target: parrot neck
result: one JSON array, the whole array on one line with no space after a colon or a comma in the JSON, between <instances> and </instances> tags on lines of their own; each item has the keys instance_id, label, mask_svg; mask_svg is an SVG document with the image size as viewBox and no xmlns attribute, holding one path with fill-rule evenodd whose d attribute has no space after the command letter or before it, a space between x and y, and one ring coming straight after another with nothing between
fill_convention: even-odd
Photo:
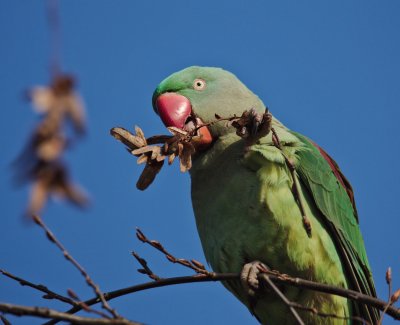
<instances>
[{"instance_id":1,"label":"parrot neck","mask_svg":"<svg viewBox=\"0 0 400 325\"><path fill-rule=\"evenodd\" d=\"M231 153L233 151L235 155L239 159L243 158L245 151L245 141L236 134L236 130L232 127L224 128L229 131L219 136L211 147L204 151L197 153L193 158L193 167L189 170L192 176L199 172L209 168L212 168L214 163L217 161L220 156L225 154L226 150L229 148ZM289 133L287 128L280 122L277 119L273 118L272 125L275 129L283 142L296 142L299 140ZM272 144L272 138L271 133L260 141Z\"/></svg>"},{"instance_id":2,"label":"parrot neck","mask_svg":"<svg viewBox=\"0 0 400 325\"><path fill-rule=\"evenodd\" d=\"M196 173L197 171L206 169L206 168L210 167L215 159L216 158L223 154L226 149L230 146L236 143L240 148L244 149L244 141L237 136L234 130L233 131L220 136L218 138L212 146L208 149L204 151L200 152L193 157L193 166L190 170L191 175Z\"/></svg>"}]
</instances>

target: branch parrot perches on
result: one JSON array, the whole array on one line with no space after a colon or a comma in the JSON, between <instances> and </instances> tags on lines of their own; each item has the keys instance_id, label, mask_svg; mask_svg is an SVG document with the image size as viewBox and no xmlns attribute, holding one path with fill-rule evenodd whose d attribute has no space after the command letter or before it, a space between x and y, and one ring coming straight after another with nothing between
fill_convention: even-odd
<instances>
[{"instance_id":1,"label":"branch parrot perches on","mask_svg":"<svg viewBox=\"0 0 400 325\"><path fill-rule=\"evenodd\" d=\"M280 149L275 146L270 132L250 146L246 146L244 140L237 136L233 127L227 127L222 121L198 129L201 140L196 143L196 152L190 172L192 184L192 201L198 230L206 258L216 272L242 272L242 281L231 281L223 284L248 307L262 324L293 324L295 320L274 293L257 291L257 264L261 263L280 272L324 283L353 289L374 296L376 295L371 272L358 223L358 218L351 186L333 159L322 149L308 138L290 130L273 117L271 124L280 140ZM252 109L261 114L266 110L263 102L232 74L220 68L200 67L189 67L170 76L160 83L153 94L153 107L166 126L179 128L190 131L201 125L214 120L216 113L220 116L240 116L244 110ZM380 317L373 308L351 302L341 297L295 288L283 287L283 292L291 300L322 312L344 317L359 316L374 325ZM349 324L354 322L349 319L322 318L307 311L298 311L306 324ZM298 196L303 203L312 231L311 235L307 234L301 221L302 214L292 188L296 181L299 186ZM285 156L295 166L295 172L291 174L285 162Z\"/></svg>"}]
</instances>

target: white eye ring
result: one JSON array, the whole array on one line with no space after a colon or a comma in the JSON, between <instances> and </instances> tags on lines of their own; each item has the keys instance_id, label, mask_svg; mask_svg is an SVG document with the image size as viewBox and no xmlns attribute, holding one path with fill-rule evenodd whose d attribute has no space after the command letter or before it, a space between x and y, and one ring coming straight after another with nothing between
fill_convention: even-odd
<instances>
[{"instance_id":1,"label":"white eye ring","mask_svg":"<svg viewBox=\"0 0 400 325\"><path fill-rule=\"evenodd\" d=\"M206 84L205 80L198 78L199 79L195 79L193 83L193 88L196 90L200 91L205 89L206 88Z\"/></svg>"}]
</instances>

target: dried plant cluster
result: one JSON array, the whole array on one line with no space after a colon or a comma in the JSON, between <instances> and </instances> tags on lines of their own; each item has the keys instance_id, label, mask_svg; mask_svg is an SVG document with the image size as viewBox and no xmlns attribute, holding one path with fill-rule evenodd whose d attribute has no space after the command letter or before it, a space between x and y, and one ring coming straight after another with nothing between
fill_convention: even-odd
<instances>
[{"instance_id":1,"label":"dried plant cluster","mask_svg":"<svg viewBox=\"0 0 400 325\"><path fill-rule=\"evenodd\" d=\"M200 126L189 132L175 127L168 128L172 135L158 135L146 138L141 128L135 126L135 134L130 133L128 130L120 127L115 127L110 130L112 136L127 146L129 152L138 158L138 164L146 163L145 167L136 184L138 189L143 190L147 188L154 180L156 176L164 165L164 161L167 160L170 166L177 156L180 162L180 171L185 172L192 168L192 157L196 152L196 145L201 138L198 134L198 130L203 127L207 127L219 122L226 121L225 126L235 128L237 135L244 139L247 147L255 143L261 138L268 134L271 130L272 115L267 111L263 114L257 113L253 108L244 112L240 117L236 116L225 118L215 114L215 120Z\"/></svg>"},{"instance_id":2,"label":"dried plant cluster","mask_svg":"<svg viewBox=\"0 0 400 325\"><path fill-rule=\"evenodd\" d=\"M36 112L40 114L40 121L34 130L27 144L20 155L15 159L14 164L16 173L15 179L19 184L26 183L32 183L27 215L31 216L40 212L44 206L49 196L56 195L69 201L79 206L84 206L87 202L87 197L76 185L71 182L68 170L62 158L64 153L70 146L73 140L84 134L85 130L85 122L83 106L79 97L74 90L75 83L73 77L66 75L56 75L49 87L41 86L33 87L27 94ZM66 132L66 121L72 121L73 132Z\"/></svg>"},{"instance_id":3,"label":"dried plant cluster","mask_svg":"<svg viewBox=\"0 0 400 325\"><path fill-rule=\"evenodd\" d=\"M138 158L137 163L141 164L145 163L145 167L136 184L138 189L143 190L147 188L152 183L164 164L164 162L167 158L168 164L172 164L175 158L179 156L181 172L184 172L190 169L192 165L191 158L195 151L192 141L193 137L191 133L173 127L168 128L173 136L163 135L158 135L146 139L142 130L136 126L135 129L135 136L125 129L118 127L113 128L110 132L115 138L123 143L128 147L128 151Z\"/></svg>"}]
</instances>

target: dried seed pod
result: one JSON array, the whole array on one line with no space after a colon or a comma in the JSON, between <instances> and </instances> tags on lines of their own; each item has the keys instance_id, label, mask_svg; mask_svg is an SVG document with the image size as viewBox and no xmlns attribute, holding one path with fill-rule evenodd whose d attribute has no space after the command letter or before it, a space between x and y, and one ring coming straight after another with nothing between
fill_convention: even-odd
<instances>
[{"instance_id":1,"label":"dried seed pod","mask_svg":"<svg viewBox=\"0 0 400 325\"><path fill-rule=\"evenodd\" d=\"M146 238L142 232L141 233L140 229L136 229L136 235L139 240L143 242L146 242Z\"/></svg>"},{"instance_id":2,"label":"dried seed pod","mask_svg":"<svg viewBox=\"0 0 400 325\"><path fill-rule=\"evenodd\" d=\"M158 144L162 144L172 139L173 137L174 136L166 135L155 135L157 136L153 136L146 139L148 145Z\"/></svg>"},{"instance_id":3,"label":"dried seed pod","mask_svg":"<svg viewBox=\"0 0 400 325\"><path fill-rule=\"evenodd\" d=\"M146 154L142 154L141 157L140 155L137 161L137 165L138 164L146 163L148 160L148 156Z\"/></svg>"},{"instance_id":4,"label":"dried seed pod","mask_svg":"<svg viewBox=\"0 0 400 325\"><path fill-rule=\"evenodd\" d=\"M168 127L167 129L174 135L178 134L181 135L185 136L188 135L188 132L184 130L180 129L176 127Z\"/></svg>"},{"instance_id":5,"label":"dried seed pod","mask_svg":"<svg viewBox=\"0 0 400 325\"><path fill-rule=\"evenodd\" d=\"M151 159L154 160L161 154L161 148L157 146L153 146L155 147L152 147Z\"/></svg>"},{"instance_id":6,"label":"dried seed pod","mask_svg":"<svg viewBox=\"0 0 400 325\"><path fill-rule=\"evenodd\" d=\"M115 127L110 130L110 134L115 138L123 143L132 150L139 148L146 145L146 143L143 144L143 140L139 137L132 134L132 133L125 129L120 127Z\"/></svg>"},{"instance_id":7,"label":"dried seed pod","mask_svg":"<svg viewBox=\"0 0 400 325\"><path fill-rule=\"evenodd\" d=\"M173 152L172 155L171 153L168 157L168 163L170 166L173 162L176 156Z\"/></svg>"},{"instance_id":8,"label":"dried seed pod","mask_svg":"<svg viewBox=\"0 0 400 325\"><path fill-rule=\"evenodd\" d=\"M170 262L175 263L176 263L176 259L170 255L166 255L166 257Z\"/></svg>"},{"instance_id":9,"label":"dried seed pod","mask_svg":"<svg viewBox=\"0 0 400 325\"><path fill-rule=\"evenodd\" d=\"M138 139L138 140L142 142L142 145L140 146L144 146L147 145L147 142L143 132L141 128L137 126L133 127L135 128L136 135Z\"/></svg>"},{"instance_id":10,"label":"dried seed pod","mask_svg":"<svg viewBox=\"0 0 400 325\"><path fill-rule=\"evenodd\" d=\"M201 269L205 270L205 266L200 262L196 260L192 259L191 261L193 265L200 269Z\"/></svg>"},{"instance_id":11,"label":"dried seed pod","mask_svg":"<svg viewBox=\"0 0 400 325\"><path fill-rule=\"evenodd\" d=\"M142 154L147 153L153 152L154 148L153 146L146 146L136 149L132 150L131 153L136 156L138 156Z\"/></svg>"},{"instance_id":12,"label":"dried seed pod","mask_svg":"<svg viewBox=\"0 0 400 325\"><path fill-rule=\"evenodd\" d=\"M385 276L387 284L390 284L392 280L392 274L391 267L388 267L387 271L386 272L386 276Z\"/></svg>"},{"instance_id":13,"label":"dried seed pod","mask_svg":"<svg viewBox=\"0 0 400 325\"><path fill-rule=\"evenodd\" d=\"M156 176L161 169L164 163L164 160L159 162L155 161L147 161L146 165L136 184L136 187L140 190L145 190L154 180Z\"/></svg>"},{"instance_id":14,"label":"dried seed pod","mask_svg":"<svg viewBox=\"0 0 400 325\"><path fill-rule=\"evenodd\" d=\"M396 290L393 294L390 299L391 304L392 304L398 301L398 300L400 296L400 289Z\"/></svg>"},{"instance_id":15,"label":"dried seed pod","mask_svg":"<svg viewBox=\"0 0 400 325\"><path fill-rule=\"evenodd\" d=\"M167 157L164 155L160 154L158 155L157 155L156 159L158 162L162 161Z\"/></svg>"},{"instance_id":16,"label":"dried seed pod","mask_svg":"<svg viewBox=\"0 0 400 325\"><path fill-rule=\"evenodd\" d=\"M79 298L75 292L71 289L69 289L71 288L67 289L67 292L68 296L75 300L79 300Z\"/></svg>"},{"instance_id":17,"label":"dried seed pod","mask_svg":"<svg viewBox=\"0 0 400 325\"><path fill-rule=\"evenodd\" d=\"M162 250L164 249L160 242L159 242L155 240L151 240L150 242L152 246L156 247L157 248Z\"/></svg>"}]
</instances>

